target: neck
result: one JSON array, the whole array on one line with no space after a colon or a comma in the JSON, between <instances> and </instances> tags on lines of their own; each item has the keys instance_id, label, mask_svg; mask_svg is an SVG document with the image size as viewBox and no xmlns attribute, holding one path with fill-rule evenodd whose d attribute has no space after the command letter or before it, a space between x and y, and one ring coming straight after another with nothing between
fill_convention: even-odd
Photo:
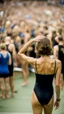
<instances>
[{"instance_id":1,"label":"neck","mask_svg":"<svg viewBox=\"0 0 64 114\"><path fill-rule=\"evenodd\" d=\"M41 55L41 57L45 58L49 58L51 56L47 55Z\"/></svg>"}]
</instances>

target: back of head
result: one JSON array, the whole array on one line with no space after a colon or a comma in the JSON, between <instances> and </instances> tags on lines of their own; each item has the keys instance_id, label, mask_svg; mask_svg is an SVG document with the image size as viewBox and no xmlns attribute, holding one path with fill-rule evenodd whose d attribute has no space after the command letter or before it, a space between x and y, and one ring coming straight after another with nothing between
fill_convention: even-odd
<instances>
[{"instance_id":1,"label":"back of head","mask_svg":"<svg viewBox=\"0 0 64 114\"><path fill-rule=\"evenodd\" d=\"M51 46L50 40L47 38L43 38L42 40L37 43L36 44L36 49L35 47L37 54L42 55L50 55L52 51Z\"/></svg>"},{"instance_id":2,"label":"back of head","mask_svg":"<svg viewBox=\"0 0 64 114\"><path fill-rule=\"evenodd\" d=\"M8 35L5 39L5 43L8 44L10 44L11 40L11 37L9 36Z\"/></svg>"},{"instance_id":3,"label":"back of head","mask_svg":"<svg viewBox=\"0 0 64 114\"><path fill-rule=\"evenodd\" d=\"M63 41L63 36L60 35L58 38L59 41Z\"/></svg>"},{"instance_id":4,"label":"back of head","mask_svg":"<svg viewBox=\"0 0 64 114\"><path fill-rule=\"evenodd\" d=\"M58 28L58 31L61 36L63 31L62 29L63 28Z\"/></svg>"},{"instance_id":5,"label":"back of head","mask_svg":"<svg viewBox=\"0 0 64 114\"><path fill-rule=\"evenodd\" d=\"M14 37L18 36L20 31L20 27L17 25L16 24L12 30L12 36Z\"/></svg>"},{"instance_id":6,"label":"back of head","mask_svg":"<svg viewBox=\"0 0 64 114\"><path fill-rule=\"evenodd\" d=\"M12 22L8 20L7 22L6 20L5 28L6 28L10 27L11 23Z\"/></svg>"},{"instance_id":7,"label":"back of head","mask_svg":"<svg viewBox=\"0 0 64 114\"><path fill-rule=\"evenodd\" d=\"M21 39L18 35L15 39L15 41L18 42L16 43L21 42Z\"/></svg>"},{"instance_id":8,"label":"back of head","mask_svg":"<svg viewBox=\"0 0 64 114\"><path fill-rule=\"evenodd\" d=\"M7 49L6 48L5 43L1 43L0 45L0 49L3 50Z\"/></svg>"}]
</instances>

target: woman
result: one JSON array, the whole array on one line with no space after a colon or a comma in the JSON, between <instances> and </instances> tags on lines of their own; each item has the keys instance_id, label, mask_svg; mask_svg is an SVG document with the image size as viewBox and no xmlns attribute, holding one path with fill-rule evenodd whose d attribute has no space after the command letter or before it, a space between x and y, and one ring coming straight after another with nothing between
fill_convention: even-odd
<instances>
[{"instance_id":1,"label":"woman","mask_svg":"<svg viewBox=\"0 0 64 114\"><path fill-rule=\"evenodd\" d=\"M20 57L17 56L17 60L19 65L20 63L22 70L21 69L24 80L23 83L20 84L23 86L27 86L28 82L29 70L28 66L30 65L25 61L21 60L23 61L20 61ZM22 39L21 40L21 46L22 46L27 42L29 41L30 37L30 35L28 29L25 33L24 31L24 35ZM30 49L29 49L24 53L29 56Z\"/></svg>"},{"instance_id":2,"label":"woman","mask_svg":"<svg viewBox=\"0 0 64 114\"><path fill-rule=\"evenodd\" d=\"M54 57L60 60L62 64L61 76L60 83L60 88L63 89L64 85L64 41L63 36L59 36L58 39L58 45L54 46L53 50L54 48Z\"/></svg>"},{"instance_id":3,"label":"woman","mask_svg":"<svg viewBox=\"0 0 64 114\"><path fill-rule=\"evenodd\" d=\"M12 37L8 36L5 38L6 50L10 53L11 57L11 63L12 64L8 65L9 71L9 82L11 93L11 97L15 96L14 95L14 85L13 72L14 65L13 60L16 62L16 53L15 46L12 42L11 44L11 38Z\"/></svg>"},{"instance_id":4,"label":"woman","mask_svg":"<svg viewBox=\"0 0 64 114\"><path fill-rule=\"evenodd\" d=\"M20 50L18 53L18 54L21 58L22 59L28 63L31 64L35 71L36 79L35 85L32 93L32 104L33 114L42 114L42 110L44 109L44 114L52 114L53 107L53 103L54 104L56 109L59 108L60 102L60 85L59 85L61 70L61 64L60 60L55 60L51 58L50 57L51 52L51 48L49 39L45 38L42 38L42 36L37 36L36 38L32 39L25 44ZM36 43L35 52L38 53L40 56L40 58L35 58L29 57L24 54L25 52L31 44L35 43L33 42L38 42ZM53 86L53 78L56 73L56 98L55 105L54 102L53 88L52 84Z\"/></svg>"},{"instance_id":5,"label":"woman","mask_svg":"<svg viewBox=\"0 0 64 114\"><path fill-rule=\"evenodd\" d=\"M9 72L8 65L11 64L11 57L9 53L9 52L6 51L6 48L5 43L1 43L0 46L0 50L1 48L0 53L0 81L2 94L2 98L5 99L7 97L8 98L9 97L8 93L9 89Z\"/></svg>"}]
</instances>

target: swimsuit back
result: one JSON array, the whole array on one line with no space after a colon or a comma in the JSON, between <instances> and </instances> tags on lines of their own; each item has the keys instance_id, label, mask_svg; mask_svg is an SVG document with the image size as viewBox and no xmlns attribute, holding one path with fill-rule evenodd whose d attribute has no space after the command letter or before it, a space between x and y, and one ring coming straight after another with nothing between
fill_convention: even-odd
<instances>
[{"instance_id":1,"label":"swimsuit back","mask_svg":"<svg viewBox=\"0 0 64 114\"><path fill-rule=\"evenodd\" d=\"M38 100L39 101L41 105L45 105L48 104L53 95L53 79L55 75L56 69L56 60L54 63L55 65L54 70L54 74L41 74L35 73L36 77L35 86L34 87L34 91ZM37 72L37 69L36 70Z\"/></svg>"}]
</instances>

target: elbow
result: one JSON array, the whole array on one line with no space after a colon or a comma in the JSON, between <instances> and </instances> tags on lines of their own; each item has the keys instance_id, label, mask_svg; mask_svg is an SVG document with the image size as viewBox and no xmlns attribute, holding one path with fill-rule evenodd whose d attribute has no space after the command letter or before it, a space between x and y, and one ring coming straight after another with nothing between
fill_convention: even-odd
<instances>
[{"instance_id":1,"label":"elbow","mask_svg":"<svg viewBox=\"0 0 64 114\"><path fill-rule=\"evenodd\" d=\"M20 52L18 52L18 55L20 55Z\"/></svg>"},{"instance_id":2,"label":"elbow","mask_svg":"<svg viewBox=\"0 0 64 114\"><path fill-rule=\"evenodd\" d=\"M20 52L18 52L18 55L20 55Z\"/></svg>"},{"instance_id":3,"label":"elbow","mask_svg":"<svg viewBox=\"0 0 64 114\"><path fill-rule=\"evenodd\" d=\"M18 54L20 56L24 53L19 51Z\"/></svg>"}]
</instances>

